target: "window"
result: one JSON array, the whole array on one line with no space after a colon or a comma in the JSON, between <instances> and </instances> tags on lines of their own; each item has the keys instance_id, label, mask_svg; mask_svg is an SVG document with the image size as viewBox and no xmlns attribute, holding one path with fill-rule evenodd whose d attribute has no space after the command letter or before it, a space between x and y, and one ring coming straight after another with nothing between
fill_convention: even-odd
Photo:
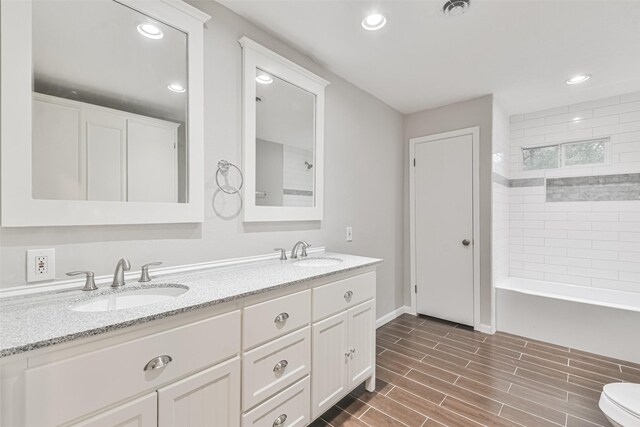
<instances>
[{"instance_id":1,"label":"window","mask_svg":"<svg viewBox=\"0 0 640 427\"><path fill-rule=\"evenodd\" d=\"M590 141L567 144L563 144L563 152L564 166L582 165L604 163L605 161L605 142L603 139L598 141Z\"/></svg>"},{"instance_id":2,"label":"window","mask_svg":"<svg viewBox=\"0 0 640 427\"><path fill-rule=\"evenodd\" d=\"M563 167L597 164L603 164L606 160L606 145L609 139L592 140L574 142L538 147L530 147L522 148L523 162L523 170L529 170L552 169Z\"/></svg>"},{"instance_id":3,"label":"window","mask_svg":"<svg viewBox=\"0 0 640 427\"><path fill-rule=\"evenodd\" d=\"M553 146L527 148L523 148L523 162L524 170L550 169L559 167L559 148L558 144Z\"/></svg>"}]
</instances>

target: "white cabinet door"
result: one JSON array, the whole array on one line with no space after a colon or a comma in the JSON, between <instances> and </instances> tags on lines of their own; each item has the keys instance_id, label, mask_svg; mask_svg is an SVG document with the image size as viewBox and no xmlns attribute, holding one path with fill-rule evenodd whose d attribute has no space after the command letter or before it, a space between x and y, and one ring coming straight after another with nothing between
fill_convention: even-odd
<instances>
[{"instance_id":1,"label":"white cabinet door","mask_svg":"<svg viewBox=\"0 0 640 427\"><path fill-rule=\"evenodd\" d=\"M333 404L347 393L348 331L348 313L345 311L313 325L312 388L312 418L315 418L330 408Z\"/></svg>"},{"instance_id":2,"label":"white cabinet door","mask_svg":"<svg viewBox=\"0 0 640 427\"><path fill-rule=\"evenodd\" d=\"M349 350L351 354L349 358L348 368L349 388L350 389L358 385L370 376L374 370L375 350L375 335L374 331L375 319L375 300L371 300L349 310Z\"/></svg>"},{"instance_id":3,"label":"white cabinet door","mask_svg":"<svg viewBox=\"0 0 640 427\"><path fill-rule=\"evenodd\" d=\"M240 425L240 359L236 357L230 360L198 373L158 390L158 427L235 427Z\"/></svg>"},{"instance_id":4,"label":"white cabinet door","mask_svg":"<svg viewBox=\"0 0 640 427\"><path fill-rule=\"evenodd\" d=\"M73 425L73 427L157 427L157 394L154 392L147 395L113 408L81 422Z\"/></svg>"},{"instance_id":5,"label":"white cabinet door","mask_svg":"<svg viewBox=\"0 0 640 427\"><path fill-rule=\"evenodd\" d=\"M127 142L126 131L126 121L123 116L100 110L86 109L83 113L85 120L87 160L87 199L94 201L126 201L126 167L127 159L126 146Z\"/></svg>"},{"instance_id":6,"label":"white cabinet door","mask_svg":"<svg viewBox=\"0 0 640 427\"><path fill-rule=\"evenodd\" d=\"M178 168L177 145L177 124L168 122L162 123L156 120L150 121L128 118L127 123L128 149L128 200L136 202L178 202Z\"/></svg>"},{"instance_id":7,"label":"white cabinet door","mask_svg":"<svg viewBox=\"0 0 640 427\"><path fill-rule=\"evenodd\" d=\"M81 113L79 109L38 99L34 94L33 111L32 158L32 173L33 185L32 194L34 199L75 200L86 200L86 192L84 188L84 173L83 148L80 132L80 117Z\"/></svg>"}]
</instances>

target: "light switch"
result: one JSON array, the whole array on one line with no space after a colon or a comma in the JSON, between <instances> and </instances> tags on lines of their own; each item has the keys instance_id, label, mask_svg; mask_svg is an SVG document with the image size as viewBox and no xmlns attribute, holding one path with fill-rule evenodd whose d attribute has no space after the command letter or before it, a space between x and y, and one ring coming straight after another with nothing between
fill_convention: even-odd
<instances>
[{"instance_id":1,"label":"light switch","mask_svg":"<svg viewBox=\"0 0 640 427\"><path fill-rule=\"evenodd\" d=\"M352 227L351 226L347 226L349 227L346 227L346 240L347 242L351 242L353 239L352 231Z\"/></svg>"}]
</instances>

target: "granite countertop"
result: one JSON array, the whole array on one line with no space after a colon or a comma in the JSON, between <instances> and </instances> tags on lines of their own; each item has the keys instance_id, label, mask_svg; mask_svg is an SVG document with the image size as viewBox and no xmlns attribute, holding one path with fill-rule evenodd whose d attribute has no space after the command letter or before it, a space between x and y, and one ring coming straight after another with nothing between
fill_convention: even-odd
<instances>
[{"instance_id":1,"label":"granite countertop","mask_svg":"<svg viewBox=\"0 0 640 427\"><path fill-rule=\"evenodd\" d=\"M101 286L99 290L90 292L75 290L52 292L0 299L0 358L103 333L218 304L323 277L381 263L383 260L329 252L315 252L308 258L321 257L339 258L343 261L335 265L322 267L318 266L305 267L293 265L296 260L281 261L277 259L204 269L158 277L147 283L129 282L115 293L165 284L174 284L188 287L189 291L170 300L143 306L106 312L85 312L73 311L68 307L100 295L114 292L110 286Z\"/></svg>"}]
</instances>

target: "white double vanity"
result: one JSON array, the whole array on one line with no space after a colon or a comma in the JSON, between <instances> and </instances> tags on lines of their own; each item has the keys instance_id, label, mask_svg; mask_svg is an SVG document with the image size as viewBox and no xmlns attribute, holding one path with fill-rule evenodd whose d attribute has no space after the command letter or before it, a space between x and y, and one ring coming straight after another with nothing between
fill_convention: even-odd
<instances>
[{"instance_id":1,"label":"white double vanity","mask_svg":"<svg viewBox=\"0 0 640 427\"><path fill-rule=\"evenodd\" d=\"M205 165L203 24L212 17L179 0L105 0L60 2L26 0L0 3L1 40L1 227L76 227L126 225L177 224L225 221L235 230L237 224L284 221L295 231L295 221L306 221L301 230L323 220L324 94L327 81L245 37L238 38L237 59L242 59L242 136L242 160L216 158L218 166ZM185 258L164 250L169 267L151 282L123 275L130 262L121 259L111 286L104 267L94 275L89 258L68 253L63 261L72 275L86 279L67 279L63 272L15 286L0 302L0 426L9 427L87 426L98 427L306 426L362 382L370 392L375 388L376 259L316 251L306 257L306 242L303 247L298 260L266 256L258 260L180 267ZM213 198L241 199L240 212L211 219L208 183L215 183ZM54 251L27 261L27 281L47 273ZM158 236L156 232L144 242L146 250ZM206 145L207 152L217 154L217 146ZM249 256L265 249L246 248ZM144 241L146 228L135 231Z\"/></svg>"},{"instance_id":2,"label":"white double vanity","mask_svg":"<svg viewBox=\"0 0 640 427\"><path fill-rule=\"evenodd\" d=\"M2 303L1 384L1 425L38 427L68 425L79 426L176 426L305 426L364 381L371 392L375 387L375 266L380 260L340 254L311 253L306 260L337 259L334 266L298 266L303 261L275 259L164 276L143 284L133 281L116 290L108 289L86 292L78 290L14 298ZM134 308L105 307L99 311L79 311L73 307L106 295L124 295L142 289L157 289L178 285L188 290L170 299Z\"/></svg>"}]
</instances>

